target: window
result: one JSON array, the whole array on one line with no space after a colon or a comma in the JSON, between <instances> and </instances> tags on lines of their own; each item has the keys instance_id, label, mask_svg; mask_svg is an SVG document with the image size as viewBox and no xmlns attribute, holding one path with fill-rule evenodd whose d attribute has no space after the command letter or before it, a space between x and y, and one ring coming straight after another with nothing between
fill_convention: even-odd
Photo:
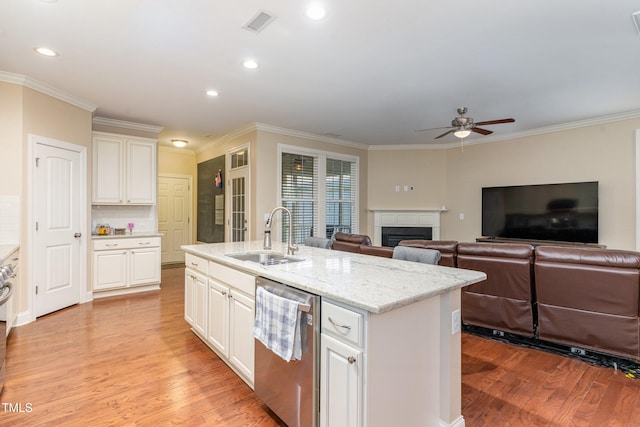
<instances>
[{"instance_id":1,"label":"window","mask_svg":"<svg viewBox=\"0 0 640 427\"><path fill-rule=\"evenodd\" d=\"M349 232L358 232L357 198L358 190L357 169L359 159L329 153L301 150L296 147L281 147L281 195L282 205L290 210L293 216L293 242L302 244L307 236L318 236L330 238L336 231ZM289 226L286 214L283 218L281 232L282 241L288 241Z\"/></svg>"}]
</instances>

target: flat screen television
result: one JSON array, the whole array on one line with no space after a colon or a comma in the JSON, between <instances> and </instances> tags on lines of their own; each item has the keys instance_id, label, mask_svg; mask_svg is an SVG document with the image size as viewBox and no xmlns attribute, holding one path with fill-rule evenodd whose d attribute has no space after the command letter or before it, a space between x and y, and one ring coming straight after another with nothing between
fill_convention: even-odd
<instances>
[{"instance_id":1,"label":"flat screen television","mask_svg":"<svg viewBox=\"0 0 640 427\"><path fill-rule=\"evenodd\" d=\"M494 238L515 239L583 243L598 243L598 182L578 182L553 184L494 187L482 188L482 236Z\"/></svg>"}]
</instances>

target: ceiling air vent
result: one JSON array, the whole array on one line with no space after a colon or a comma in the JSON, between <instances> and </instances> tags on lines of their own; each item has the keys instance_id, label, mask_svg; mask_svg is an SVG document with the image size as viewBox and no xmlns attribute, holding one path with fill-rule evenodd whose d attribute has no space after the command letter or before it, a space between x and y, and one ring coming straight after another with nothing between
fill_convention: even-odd
<instances>
[{"instance_id":1,"label":"ceiling air vent","mask_svg":"<svg viewBox=\"0 0 640 427\"><path fill-rule=\"evenodd\" d=\"M243 27L243 28L257 33L263 30L269 23L275 19L273 16L263 11L260 11L249 20Z\"/></svg>"}]
</instances>

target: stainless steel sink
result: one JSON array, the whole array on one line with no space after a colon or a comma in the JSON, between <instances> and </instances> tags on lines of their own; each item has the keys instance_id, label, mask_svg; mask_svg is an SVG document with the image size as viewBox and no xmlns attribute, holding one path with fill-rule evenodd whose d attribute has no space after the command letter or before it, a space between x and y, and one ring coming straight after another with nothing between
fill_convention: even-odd
<instances>
[{"instance_id":1,"label":"stainless steel sink","mask_svg":"<svg viewBox=\"0 0 640 427\"><path fill-rule=\"evenodd\" d=\"M225 255L242 261L248 261L258 263L264 265L270 265L285 264L287 263L303 261L303 258L291 256L276 252L262 251L255 252L248 252L229 254Z\"/></svg>"}]
</instances>

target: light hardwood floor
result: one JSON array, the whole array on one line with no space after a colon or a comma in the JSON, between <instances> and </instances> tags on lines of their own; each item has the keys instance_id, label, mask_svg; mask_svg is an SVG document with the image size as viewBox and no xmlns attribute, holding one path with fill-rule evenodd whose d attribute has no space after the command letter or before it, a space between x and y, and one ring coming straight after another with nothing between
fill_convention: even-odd
<instances>
[{"instance_id":1,"label":"light hardwood floor","mask_svg":"<svg viewBox=\"0 0 640 427\"><path fill-rule=\"evenodd\" d=\"M192 333L183 318L183 268L162 270L162 291L104 299L73 307L39 318L36 322L14 329L9 342L5 388L1 397L0 426L275 426L282 425L243 382L210 350ZM463 334L463 366L462 403L466 426L640 426L640 381L626 378L618 371L593 366L577 360Z\"/></svg>"}]
</instances>

